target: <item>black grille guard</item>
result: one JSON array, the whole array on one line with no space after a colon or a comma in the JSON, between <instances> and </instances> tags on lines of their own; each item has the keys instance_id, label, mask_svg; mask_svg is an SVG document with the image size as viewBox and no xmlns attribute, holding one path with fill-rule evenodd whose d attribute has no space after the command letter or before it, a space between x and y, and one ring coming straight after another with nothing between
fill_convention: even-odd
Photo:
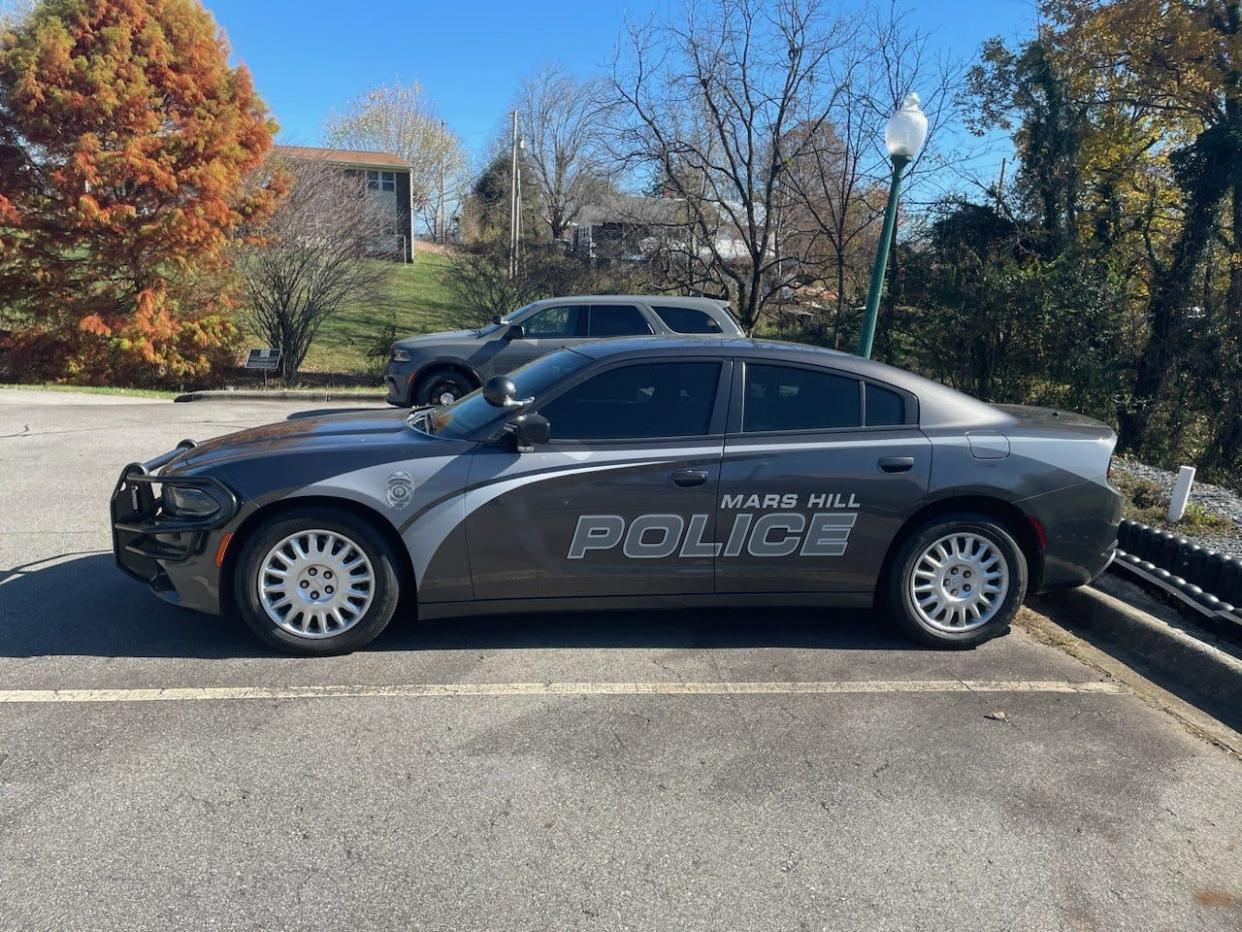
<instances>
[{"instance_id":1,"label":"black grille guard","mask_svg":"<svg viewBox=\"0 0 1242 932\"><path fill-rule=\"evenodd\" d=\"M226 523L237 514L239 505L237 496L219 480L212 477L161 477L153 473L196 444L190 440L183 440L172 450L148 461L131 463L124 467L111 497L110 506L114 556L119 567L128 574L146 582L154 582L163 573L159 561L182 562L201 552L208 532ZM159 514L159 503L153 488L157 486L171 485L200 489L214 499L220 507L213 514L199 518L164 517Z\"/></svg>"}]
</instances>

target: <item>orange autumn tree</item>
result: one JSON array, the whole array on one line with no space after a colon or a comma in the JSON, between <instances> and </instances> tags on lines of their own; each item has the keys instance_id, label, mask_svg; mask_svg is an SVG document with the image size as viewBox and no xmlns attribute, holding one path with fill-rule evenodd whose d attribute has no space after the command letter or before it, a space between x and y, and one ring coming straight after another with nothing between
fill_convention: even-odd
<instances>
[{"instance_id":1,"label":"orange autumn tree","mask_svg":"<svg viewBox=\"0 0 1242 932\"><path fill-rule=\"evenodd\" d=\"M225 247L237 227L269 211L276 191L243 183L270 150L273 127L244 67L229 68L225 38L197 0L46 0L0 39L0 307L17 323L8 365L23 376L64 377L77 382L198 382L231 357L237 341Z\"/></svg>"}]
</instances>

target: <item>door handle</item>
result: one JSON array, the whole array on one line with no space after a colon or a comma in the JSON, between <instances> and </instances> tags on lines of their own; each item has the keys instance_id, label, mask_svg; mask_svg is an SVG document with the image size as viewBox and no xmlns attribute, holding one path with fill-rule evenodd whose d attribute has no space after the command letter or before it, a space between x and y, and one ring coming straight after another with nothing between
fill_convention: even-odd
<instances>
[{"instance_id":1,"label":"door handle","mask_svg":"<svg viewBox=\"0 0 1242 932\"><path fill-rule=\"evenodd\" d=\"M672 475L673 482L680 487L693 487L701 485L706 482L709 476L709 472L702 470L697 470L687 469L676 472Z\"/></svg>"},{"instance_id":2,"label":"door handle","mask_svg":"<svg viewBox=\"0 0 1242 932\"><path fill-rule=\"evenodd\" d=\"M895 473L908 471L914 466L914 458L911 456L890 456L880 458L878 462L881 469L886 472L891 473Z\"/></svg>"}]
</instances>

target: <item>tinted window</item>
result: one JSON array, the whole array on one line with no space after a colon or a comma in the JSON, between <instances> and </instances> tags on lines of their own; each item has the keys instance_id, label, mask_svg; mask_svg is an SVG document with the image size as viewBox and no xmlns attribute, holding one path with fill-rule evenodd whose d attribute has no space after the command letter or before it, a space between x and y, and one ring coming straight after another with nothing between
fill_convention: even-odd
<instances>
[{"instance_id":1,"label":"tinted window","mask_svg":"<svg viewBox=\"0 0 1242 932\"><path fill-rule=\"evenodd\" d=\"M701 310L693 308L662 306L663 307L652 307L663 323L671 330L678 333L703 334L723 332L721 326L712 316Z\"/></svg>"},{"instance_id":2,"label":"tinted window","mask_svg":"<svg viewBox=\"0 0 1242 932\"><path fill-rule=\"evenodd\" d=\"M746 367L746 381L743 420L743 431L799 430L854 427L860 426L860 384L858 380L807 369L749 363Z\"/></svg>"},{"instance_id":3,"label":"tinted window","mask_svg":"<svg viewBox=\"0 0 1242 932\"><path fill-rule=\"evenodd\" d=\"M606 337L652 334L651 328L637 307L622 305L593 305L589 307L590 313L589 333L591 337Z\"/></svg>"},{"instance_id":4,"label":"tinted window","mask_svg":"<svg viewBox=\"0 0 1242 932\"><path fill-rule=\"evenodd\" d=\"M717 362L641 363L613 369L590 378L542 408L539 412L550 420L552 440L635 439L703 435L708 432L721 365Z\"/></svg>"},{"instance_id":5,"label":"tinted window","mask_svg":"<svg viewBox=\"0 0 1242 932\"><path fill-rule=\"evenodd\" d=\"M900 425L906 423L905 402L902 396L893 391L868 383L865 388L865 418L867 426Z\"/></svg>"},{"instance_id":6,"label":"tinted window","mask_svg":"<svg viewBox=\"0 0 1242 932\"><path fill-rule=\"evenodd\" d=\"M584 308L577 306L548 307L534 314L522 322L526 338L536 339L545 338L572 338L586 336Z\"/></svg>"}]
</instances>

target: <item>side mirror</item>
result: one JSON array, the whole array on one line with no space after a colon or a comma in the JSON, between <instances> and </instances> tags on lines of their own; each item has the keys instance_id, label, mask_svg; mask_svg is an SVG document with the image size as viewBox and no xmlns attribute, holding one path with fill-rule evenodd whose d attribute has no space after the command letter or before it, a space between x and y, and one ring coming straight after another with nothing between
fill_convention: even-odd
<instances>
[{"instance_id":1,"label":"side mirror","mask_svg":"<svg viewBox=\"0 0 1242 932\"><path fill-rule=\"evenodd\" d=\"M512 423L513 433L515 437L519 453L533 452L535 447L539 445L547 445L550 441L550 425L548 420L541 415L532 413L518 416Z\"/></svg>"},{"instance_id":2,"label":"side mirror","mask_svg":"<svg viewBox=\"0 0 1242 932\"><path fill-rule=\"evenodd\" d=\"M516 323L510 325L505 339L512 340L525 338L525 330L522 324Z\"/></svg>"}]
</instances>

